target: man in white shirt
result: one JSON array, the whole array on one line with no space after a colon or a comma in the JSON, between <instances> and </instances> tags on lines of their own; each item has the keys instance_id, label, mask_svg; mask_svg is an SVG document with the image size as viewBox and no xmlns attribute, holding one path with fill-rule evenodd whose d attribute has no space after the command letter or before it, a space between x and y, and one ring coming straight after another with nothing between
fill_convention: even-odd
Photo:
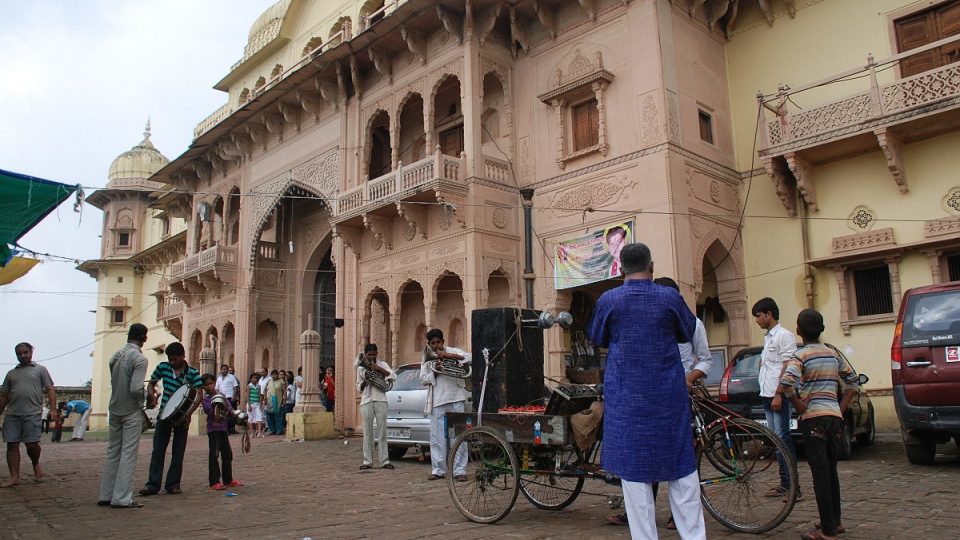
<instances>
[{"instance_id":1,"label":"man in white shirt","mask_svg":"<svg viewBox=\"0 0 960 540\"><path fill-rule=\"evenodd\" d=\"M446 467L448 442L443 431L444 417L447 412L464 412L467 393L464 380L456 377L434 373L431 367L437 360L428 360L425 353L421 365L420 382L428 387L427 410L431 415L431 425L430 446L432 471L427 480L435 480L444 478L447 472ZM427 344L438 359L456 360L461 364L469 364L471 360L470 353L454 347L444 347L444 339L442 331L436 328L428 331L426 335ZM455 456L454 471L456 481L467 481L466 470L467 457L466 445L462 445Z\"/></svg>"},{"instance_id":2,"label":"man in white shirt","mask_svg":"<svg viewBox=\"0 0 960 540\"><path fill-rule=\"evenodd\" d=\"M370 343L365 346L363 353L359 354L355 360L354 365L357 371L356 380L356 385L361 398L360 407L363 429L363 462L359 470L369 470L372 466L373 444L374 436L378 442L378 455L381 468L391 470L395 468L389 461L389 457L387 445L387 418L388 406L385 392L368 382L364 376L367 371L376 372L383 376L386 381L392 381L396 379L396 375L387 363L378 359L378 349L376 344ZM374 420L376 420L376 432L374 432Z\"/></svg>"},{"instance_id":3,"label":"man in white shirt","mask_svg":"<svg viewBox=\"0 0 960 540\"><path fill-rule=\"evenodd\" d=\"M295 403L298 404L301 402L301 398L303 383L302 371L302 367L298 367L297 371L297 375L294 379L295 395Z\"/></svg>"},{"instance_id":4,"label":"man in white shirt","mask_svg":"<svg viewBox=\"0 0 960 540\"><path fill-rule=\"evenodd\" d=\"M765 297L756 302L751 310L758 326L766 331L761 359L759 377L760 393L763 403L767 426L783 440L796 462L796 450L790 432L791 405L789 401L784 399L779 387L779 383L785 364L796 352L796 336L779 324L779 309L773 298ZM771 488L765 495L773 497L785 495L789 487L788 464L778 452L778 462L780 467L781 487Z\"/></svg>"},{"instance_id":5,"label":"man in white shirt","mask_svg":"<svg viewBox=\"0 0 960 540\"><path fill-rule=\"evenodd\" d=\"M235 375L230 373L230 368L226 363L221 366L220 374L217 378L215 385L216 391L230 399L234 407L238 407L239 399L239 388L240 384ZM232 415L228 420L228 433L236 434L235 424Z\"/></svg>"}]
</instances>

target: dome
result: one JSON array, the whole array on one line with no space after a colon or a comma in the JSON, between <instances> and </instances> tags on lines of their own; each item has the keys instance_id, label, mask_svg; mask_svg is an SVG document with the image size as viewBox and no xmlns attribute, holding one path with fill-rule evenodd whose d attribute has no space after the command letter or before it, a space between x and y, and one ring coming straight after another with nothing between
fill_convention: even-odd
<instances>
[{"instance_id":1,"label":"dome","mask_svg":"<svg viewBox=\"0 0 960 540\"><path fill-rule=\"evenodd\" d=\"M108 176L109 183L119 180L142 180L148 178L168 164L169 160L156 149L150 140L150 121L148 120L144 134L144 139L130 150L119 155L110 166Z\"/></svg>"}]
</instances>

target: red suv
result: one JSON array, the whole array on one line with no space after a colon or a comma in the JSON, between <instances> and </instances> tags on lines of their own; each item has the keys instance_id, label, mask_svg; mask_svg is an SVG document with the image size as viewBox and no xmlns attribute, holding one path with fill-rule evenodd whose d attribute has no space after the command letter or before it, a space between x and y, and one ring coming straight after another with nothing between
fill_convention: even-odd
<instances>
[{"instance_id":1,"label":"red suv","mask_svg":"<svg viewBox=\"0 0 960 540\"><path fill-rule=\"evenodd\" d=\"M933 464L937 443L947 443L952 436L960 446L960 280L948 283L914 288L905 292L901 305L891 350L891 363L894 401L900 423L907 456L910 462L916 464Z\"/></svg>"}]
</instances>

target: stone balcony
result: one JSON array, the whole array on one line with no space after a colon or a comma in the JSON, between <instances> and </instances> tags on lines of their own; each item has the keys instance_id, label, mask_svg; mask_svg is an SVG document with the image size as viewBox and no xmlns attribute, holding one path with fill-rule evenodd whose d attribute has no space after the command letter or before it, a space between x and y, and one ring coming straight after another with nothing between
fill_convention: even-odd
<instances>
[{"instance_id":1,"label":"stone balcony","mask_svg":"<svg viewBox=\"0 0 960 540\"><path fill-rule=\"evenodd\" d=\"M175 293L187 307L193 306L194 300L207 294L219 295L223 285L229 286L235 283L238 263L237 248L218 245L204 250L175 263L171 267L168 279L170 290Z\"/></svg>"},{"instance_id":2,"label":"stone balcony","mask_svg":"<svg viewBox=\"0 0 960 540\"><path fill-rule=\"evenodd\" d=\"M892 176L901 192L908 192L907 176L901 156L903 145L960 129L960 62L881 85L878 81L878 72L914 54L959 41L958 35L878 61L869 56L866 65L796 88L783 86L774 98L759 98L767 114L760 119L760 159L777 185L778 194L790 213L794 213L791 191L795 185L811 209L817 209L813 180L816 165L879 150L883 152ZM790 110L793 103L791 96L840 81L852 81L864 79L866 89L839 99L797 111Z\"/></svg>"},{"instance_id":3,"label":"stone balcony","mask_svg":"<svg viewBox=\"0 0 960 540\"><path fill-rule=\"evenodd\" d=\"M171 295L166 295L159 305L157 320L163 322L182 317L183 311L183 302L178 297Z\"/></svg>"},{"instance_id":4,"label":"stone balcony","mask_svg":"<svg viewBox=\"0 0 960 540\"><path fill-rule=\"evenodd\" d=\"M462 196L468 191L464 181L465 167L465 157L454 157L443 154L437 150L434 154L409 165L399 164L395 170L340 193L337 198L332 223L342 227L363 226L370 221L369 214L392 214L403 213L402 207L407 207L410 215L426 209L423 204L404 205L403 203L425 203L450 202L450 196Z\"/></svg>"}]
</instances>

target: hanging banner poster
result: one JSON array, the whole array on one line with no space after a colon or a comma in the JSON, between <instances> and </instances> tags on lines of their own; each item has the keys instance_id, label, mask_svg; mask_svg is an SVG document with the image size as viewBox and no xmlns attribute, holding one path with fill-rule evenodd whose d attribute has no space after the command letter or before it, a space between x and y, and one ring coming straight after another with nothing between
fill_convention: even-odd
<instances>
[{"instance_id":1,"label":"hanging banner poster","mask_svg":"<svg viewBox=\"0 0 960 540\"><path fill-rule=\"evenodd\" d=\"M633 228L633 221L610 225L603 229L558 243L555 250L554 275L556 289L566 289L621 276L620 261L620 252L625 245L634 241Z\"/></svg>"}]
</instances>

